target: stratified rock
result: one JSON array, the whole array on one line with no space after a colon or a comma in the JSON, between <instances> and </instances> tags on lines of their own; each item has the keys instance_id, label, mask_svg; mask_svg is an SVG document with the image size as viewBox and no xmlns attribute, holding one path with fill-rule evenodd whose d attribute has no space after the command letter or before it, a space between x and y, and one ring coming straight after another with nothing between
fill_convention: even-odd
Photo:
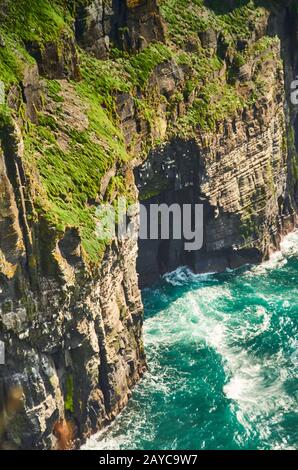
<instances>
[{"instance_id":1,"label":"stratified rock","mask_svg":"<svg viewBox=\"0 0 298 470\"><path fill-rule=\"evenodd\" d=\"M110 45L110 40L112 24L114 13L112 7L112 2L109 2L101 0L96 0L89 5L81 8L77 11L76 26L76 36L81 46L88 51L94 54L98 59L104 59L108 57Z\"/></svg>"},{"instance_id":2,"label":"stratified rock","mask_svg":"<svg viewBox=\"0 0 298 470\"><path fill-rule=\"evenodd\" d=\"M114 418L127 402L131 394L131 389L144 372L145 363L142 339L142 305L135 268L137 249L134 239L116 240L107 249L101 265L94 273L83 262L80 235L73 229L67 230L62 238L58 238L45 221L40 220L38 225L32 224L28 218L29 210L24 208L23 187L18 179L22 155L22 138L11 122L10 127L1 128L0 175L0 323L1 327L0 338L5 343L7 363L1 371L0 384L1 418L0 440L4 431L6 444L11 448L39 449L60 447L57 441L57 423L70 422L73 433L72 440L77 437L81 439L102 428L103 424ZM9 132L7 141L3 135Z\"/></svg>"},{"instance_id":3,"label":"stratified rock","mask_svg":"<svg viewBox=\"0 0 298 470\"><path fill-rule=\"evenodd\" d=\"M110 1L96 0L89 5L79 8L76 20L76 35L79 42L86 50L93 53L97 58L104 59L108 57L111 44L121 49L134 52L139 51L143 49L153 41L165 41L165 27L160 15L159 9L156 0L120 0Z\"/></svg>"},{"instance_id":4,"label":"stratified rock","mask_svg":"<svg viewBox=\"0 0 298 470\"><path fill-rule=\"evenodd\" d=\"M122 19L122 23L119 24L118 33L118 40L123 49L127 50L138 51L143 49L150 43L154 41L159 41L163 42L165 39L165 27L160 15L157 0L127 0L123 1L119 0L114 3L118 4L115 8L115 13Z\"/></svg>"},{"instance_id":5,"label":"stratified rock","mask_svg":"<svg viewBox=\"0 0 298 470\"><path fill-rule=\"evenodd\" d=\"M80 78L79 59L75 43L72 37L67 34L64 34L55 41L48 42L45 44L41 44L37 42L27 42L27 48L30 53L38 63L39 71L41 75L50 79L60 79L67 78L75 80L79 80Z\"/></svg>"},{"instance_id":6,"label":"stratified rock","mask_svg":"<svg viewBox=\"0 0 298 470\"><path fill-rule=\"evenodd\" d=\"M189 265L197 272L217 272L236 267L246 263L255 263L267 258L271 252L279 248L282 235L292 229L295 224L295 201L288 198L288 156L284 138L286 131L284 76L274 57L279 57L280 51L277 44L272 51L272 59L263 63L262 76L266 77L268 93L253 105L231 118L224 119L213 132L206 132L198 127L196 135L192 140L175 138L170 142L150 152L147 160L135 171L137 186L140 192L140 198L146 206L165 203L169 206L173 204L202 204L204 208L204 244L201 250L188 253L184 248L185 240L140 240L139 247L138 269L141 287L153 283L164 272L172 270L183 264ZM160 93L174 89L180 82L168 81L166 72L154 78L162 76L168 86L160 86ZM243 73L237 79L244 80ZM250 64L250 68L254 70L254 64ZM249 70L249 79L253 72Z\"/></svg>"}]
</instances>

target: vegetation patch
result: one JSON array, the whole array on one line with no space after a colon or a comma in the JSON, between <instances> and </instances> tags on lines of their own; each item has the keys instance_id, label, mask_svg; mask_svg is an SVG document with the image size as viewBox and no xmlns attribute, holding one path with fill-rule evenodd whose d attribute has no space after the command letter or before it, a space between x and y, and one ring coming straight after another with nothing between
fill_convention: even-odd
<instances>
[{"instance_id":1,"label":"vegetation patch","mask_svg":"<svg viewBox=\"0 0 298 470\"><path fill-rule=\"evenodd\" d=\"M153 43L139 53L131 54L113 48L109 60L100 60L83 51L79 51L82 80L78 82L68 82L84 109L87 125L80 128L67 120L65 114L66 100L62 81L44 80L44 108L38 117L38 125L26 121L23 102L17 114L24 123L25 158L35 192L35 207L60 233L70 226L79 230L86 257L91 263L99 263L104 252L105 243L96 238L96 208L104 201L100 191L102 177L113 167L117 168L116 175L109 182L105 197L114 201L121 195L132 197L126 179L119 169L134 156L126 146L116 109L116 97L123 92L132 95L139 118L147 121L149 129L154 129L160 107L166 110L162 119L168 119L168 127L163 139L168 139L172 135L193 136L198 128L207 131L214 130L218 122L246 107L251 105L267 93L267 86L260 70L263 63L274 59L274 43L278 39L265 37L250 45L251 32L267 13L267 1L238 0L231 9L226 1L214 0L160 0L161 11L167 26L167 44ZM66 35L73 35L72 25L76 9L91 2L87 0L70 1L54 0L18 0L17 2L9 1L0 22L0 78L5 84L7 92L13 83L22 88L22 81L25 68L35 63L26 50L28 43L37 42L42 50L50 42L60 43ZM149 87L150 79L157 66L169 60L176 62L183 70L184 78L172 97L163 96ZM239 83L239 70L253 60L256 70L250 83L245 83L246 95ZM153 132L143 144L147 148L160 142ZM0 119L4 124L10 118L8 109L3 106L0 110ZM211 37L211 46L202 43L202 33ZM148 195L156 195L156 187L148 188ZM176 111L180 105L183 112ZM173 118L175 111L178 117Z\"/></svg>"}]
</instances>

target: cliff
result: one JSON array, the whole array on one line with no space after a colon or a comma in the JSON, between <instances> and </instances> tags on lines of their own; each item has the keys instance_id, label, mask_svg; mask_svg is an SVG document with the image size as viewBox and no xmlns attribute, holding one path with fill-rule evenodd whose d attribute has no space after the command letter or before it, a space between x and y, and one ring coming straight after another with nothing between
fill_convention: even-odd
<instances>
[{"instance_id":1,"label":"cliff","mask_svg":"<svg viewBox=\"0 0 298 470\"><path fill-rule=\"evenodd\" d=\"M296 1L278 2L236 0L227 2L195 0L147 0L14 1L2 0L0 4L0 78L5 88L5 99L0 108L0 340L5 343L5 365L0 365L0 441L2 448L65 448L76 445L113 419L125 405L146 367L142 336L142 303L138 283L142 286L155 281L162 272L186 263L198 272L217 271L263 260L278 247L283 234L294 229L298 199L297 179L298 107L290 103L290 86L297 72L298 9ZM154 202L204 204L204 245L202 250L190 254L184 251L183 241L140 241L137 269L137 242L131 239L99 240L96 235L97 208L105 202L115 203L121 195L134 202L139 198L145 205ZM137 213L131 216L137 225Z\"/></svg>"}]
</instances>

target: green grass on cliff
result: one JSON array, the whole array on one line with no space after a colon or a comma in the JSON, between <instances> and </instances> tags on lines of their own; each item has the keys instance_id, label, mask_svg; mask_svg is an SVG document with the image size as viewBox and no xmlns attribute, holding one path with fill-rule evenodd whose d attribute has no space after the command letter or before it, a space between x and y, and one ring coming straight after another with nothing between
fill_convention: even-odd
<instances>
[{"instance_id":1,"label":"green grass on cliff","mask_svg":"<svg viewBox=\"0 0 298 470\"><path fill-rule=\"evenodd\" d=\"M197 34L211 29L219 32L224 35L229 42L234 42L239 38L243 39L249 37L254 23L260 19L265 13L264 8L252 0L239 0L234 2L234 8L229 8L228 3L222 0L161 0L161 10L168 27L169 38L176 44L183 45L190 36L196 36Z\"/></svg>"},{"instance_id":2,"label":"green grass on cliff","mask_svg":"<svg viewBox=\"0 0 298 470\"><path fill-rule=\"evenodd\" d=\"M96 261L103 249L102 244L96 238L94 234L95 228L95 209L91 201L98 195L100 176L104 174L103 162L104 156L94 144L83 134L76 136L76 142L71 141L69 152L62 151L52 134L47 135L48 127L40 125L32 130L30 135L25 139L27 153L37 157L35 163L39 173L45 193L38 191L39 196L36 202L50 224L55 226L57 230L63 232L66 227L75 227L79 229L84 249L92 261Z\"/></svg>"},{"instance_id":3,"label":"green grass on cliff","mask_svg":"<svg viewBox=\"0 0 298 470\"><path fill-rule=\"evenodd\" d=\"M96 219L95 215L101 179L113 165L126 163L131 157L125 146L124 138L118 124L115 106L115 93L127 92L133 94L135 87L145 83L142 67L136 64L144 63L148 54L148 65L144 69L148 75L157 63L161 62L165 59L160 50L166 53L166 47L153 46L146 51L128 60L108 61L101 61L81 51L81 65L82 81L72 84L78 98L87 109L86 113L89 122L88 129L79 131L63 123L63 92L61 82L49 79L45 83L47 96L56 103L62 114L58 120L55 114L46 114L40 113L38 125L31 125L25 137L26 153L32 163L37 167L44 189L38 199L38 206L50 223L62 232L68 227L78 227L85 251L91 261L96 262L103 253L105 243L96 238L95 229ZM130 199L129 189L121 176L112 178L106 194L107 198L125 194ZM67 150L62 150L57 141L58 135L64 133L69 141ZM128 71L134 62L134 73L130 75Z\"/></svg>"},{"instance_id":4,"label":"green grass on cliff","mask_svg":"<svg viewBox=\"0 0 298 470\"><path fill-rule=\"evenodd\" d=\"M6 1L7 6L4 10L5 14L5 20L4 24L7 31L14 36L24 41L35 41L43 43L50 41L56 41L64 30L70 31L71 18L66 8L66 3L62 1L38 0L28 0Z\"/></svg>"},{"instance_id":5,"label":"green grass on cliff","mask_svg":"<svg viewBox=\"0 0 298 470\"><path fill-rule=\"evenodd\" d=\"M239 0L235 9L229 9L227 3L220 0L160 0L161 11L167 26L167 44L153 43L134 56L113 47L110 60L99 60L85 52L79 50L82 81L70 84L85 110L89 125L81 130L66 121L63 116L64 105L63 84L56 80L44 80L43 101L55 104L52 112L40 112L38 126L25 121L23 128L27 163L31 172L36 196L35 205L57 230L63 232L66 227L78 227L87 258L95 263L101 259L105 245L95 236L96 208L101 198L99 191L102 178L115 165L119 168L135 156L126 147L116 111L116 97L118 93L129 93L133 98L140 116L145 120L150 128L156 124L159 105L166 106L169 125L165 140L173 134L184 136L195 135L198 128L205 131L213 131L217 122L258 100L267 89L258 75L248 97L244 98L236 85L238 70L252 58L259 57L263 61L268 59L272 53L272 39L265 37L250 47L245 41L249 38L256 23L261 22L266 12L263 2ZM20 85L25 68L35 62L25 49L28 42L36 42L42 47L46 47L46 43L53 41L61 48L64 35L73 34L71 11L86 1L80 0L76 3L65 0L20 0L16 1L4 0L8 5L0 19L0 37L5 43L0 49L0 80L4 81L7 91L13 83ZM170 98L158 95L150 86L152 73L159 64L172 59L181 66L185 74L184 81ZM228 71L220 50L216 51L203 47L199 39L200 33L213 30L221 34L221 44L229 58ZM106 195L110 199L128 192L127 183L122 175L118 174L111 179ZM178 104L185 104L184 113L173 120L171 112ZM156 144L160 141L152 136L150 142L143 142L145 148ZM67 143L64 148L59 142L62 135ZM23 103L19 112L24 120ZM240 49L238 43L245 44Z\"/></svg>"},{"instance_id":6,"label":"green grass on cliff","mask_svg":"<svg viewBox=\"0 0 298 470\"><path fill-rule=\"evenodd\" d=\"M149 79L151 74L156 66L172 58L173 54L169 48L163 44L157 43L150 45L143 51L136 55L131 57L126 63L125 67L131 78L133 83L141 88L144 88Z\"/></svg>"},{"instance_id":7,"label":"green grass on cliff","mask_svg":"<svg viewBox=\"0 0 298 470\"><path fill-rule=\"evenodd\" d=\"M6 90L8 90L12 84L16 84L20 82L23 76L25 68L30 64L34 63L34 59L28 54L26 50L21 43L17 41L13 38L4 30L0 27L0 36L2 40L5 44L5 46L0 47L0 80L3 81Z\"/></svg>"},{"instance_id":8,"label":"green grass on cliff","mask_svg":"<svg viewBox=\"0 0 298 470\"><path fill-rule=\"evenodd\" d=\"M186 51L180 54L181 62L191 67L193 73L186 83L183 94L187 97L196 92L192 105L188 107L187 112L171 125L171 132L179 132L185 136L190 134L198 127L204 130L214 130L216 123L257 101L266 91L266 83L256 74L254 78L255 82L248 83L246 87L250 94L244 93L236 85L240 68L251 60L263 62L267 60L276 58L272 48L279 40L266 36L250 46L249 38L256 25L263 22L269 12L264 7L264 2L249 0L243 0L235 1L233 9L225 2L214 0L161 0L161 10L168 27L168 39L175 46ZM217 53L211 48L203 48L198 38L201 32L215 31L217 35ZM231 63L225 72L223 68L224 64L221 58L223 47ZM191 52L187 50L189 43L196 44L197 52Z\"/></svg>"},{"instance_id":9,"label":"green grass on cliff","mask_svg":"<svg viewBox=\"0 0 298 470\"><path fill-rule=\"evenodd\" d=\"M115 163L123 163L130 159L125 147L123 136L116 121L113 92L130 91L133 86L122 64L100 61L82 52L81 59L82 81L73 85L79 98L86 109L89 124L88 128L80 131L63 123L63 114L58 120L55 114L39 113L39 123L35 125L26 121L24 128L25 157L31 170L30 177L36 193L36 207L56 230L62 233L66 227L78 227L82 240L82 244L88 259L95 263L99 261L104 251L105 243L97 239L95 231L96 223L95 215L101 179ZM25 46L28 41L35 41L42 45L50 41L59 42L64 34L69 32L69 18L60 2L36 1L26 2L21 0L17 2L8 2L7 15L0 31L0 35L5 44L0 50L0 78L5 84L8 90L13 83L18 84L22 80L25 68L33 64L34 60L28 53ZM63 97L61 83L56 80L44 80L44 101L50 100L57 104L57 110L63 111ZM68 142L68 149L62 149L58 142L59 134L64 134ZM114 185L113 191L125 191L124 185ZM24 112L21 117L25 119Z\"/></svg>"},{"instance_id":10,"label":"green grass on cliff","mask_svg":"<svg viewBox=\"0 0 298 470\"><path fill-rule=\"evenodd\" d=\"M96 219L95 215L96 209L94 202L98 197L101 179L115 163L125 163L131 158L128 153L117 120L115 105L115 93L127 92L133 94L135 87L145 86L146 81L154 67L171 55L164 45L153 45L147 50L126 60L122 58L117 61L100 61L81 51L81 63L82 81L73 84L78 96L86 106L89 123L89 129L80 132L69 126L65 126L53 115L40 113L38 125L29 124L25 136L26 154L29 164L37 168L42 186L37 192L38 196L36 202L38 209L43 213L50 224L55 226L62 233L66 227L75 227L79 229L85 251L91 261L96 262L102 255L105 244L96 238L95 229ZM33 63L25 60L27 54L21 42L18 46L20 50L19 60L15 53L15 42L7 43L8 59L0 63L0 78L9 84L20 82L25 67ZM44 84L46 93L53 102L61 105L59 110L63 111L63 100L61 84L58 80L46 80ZM107 195L127 193L128 189L116 177L108 187ZM65 133L70 143L67 151L61 149L57 142L58 133ZM148 107L144 105L144 115L149 115Z\"/></svg>"},{"instance_id":11,"label":"green grass on cliff","mask_svg":"<svg viewBox=\"0 0 298 470\"><path fill-rule=\"evenodd\" d=\"M32 64L34 60L30 54L26 51L26 44L34 42L41 45L41 47L46 47L46 43L53 41L59 43L63 34L72 35L71 24L72 19L61 1L37 0L19 0L15 1L7 0L3 0L3 4L0 5L0 36L2 43L0 47L0 78L5 84L7 90L12 83L17 83L22 79L24 71L28 64Z\"/></svg>"},{"instance_id":12,"label":"green grass on cliff","mask_svg":"<svg viewBox=\"0 0 298 470\"><path fill-rule=\"evenodd\" d=\"M113 122L110 115L102 106L104 102L104 93L100 94L96 82L82 80L79 84L73 84L75 92L86 108L86 116L89 122L87 129L78 130L63 122L63 115L58 119L55 115L48 115L40 114L38 125L31 125L25 137L27 155L37 167L45 192L40 193L38 204L48 221L62 232L68 227L75 227L79 229L85 251L91 261L97 262L103 252L105 243L97 238L95 232L96 219L95 215L101 179L115 163L124 163L130 158L125 148L123 137L119 129ZM62 100L62 92L60 83L56 81L47 81L50 96L55 97L55 101L58 105ZM57 140L63 134L67 142L67 149L62 149Z\"/></svg>"},{"instance_id":13,"label":"green grass on cliff","mask_svg":"<svg viewBox=\"0 0 298 470\"><path fill-rule=\"evenodd\" d=\"M238 110L243 108L245 103L243 99L236 91L234 87L228 85L218 81L219 82L209 84L202 88L200 94L195 100L192 106L185 116L181 117L177 122L173 129L180 129L180 132L185 132L185 136L189 134L193 128L198 126L203 130L215 130L216 123L222 120L227 116L232 115Z\"/></svg>"}]
</instances>

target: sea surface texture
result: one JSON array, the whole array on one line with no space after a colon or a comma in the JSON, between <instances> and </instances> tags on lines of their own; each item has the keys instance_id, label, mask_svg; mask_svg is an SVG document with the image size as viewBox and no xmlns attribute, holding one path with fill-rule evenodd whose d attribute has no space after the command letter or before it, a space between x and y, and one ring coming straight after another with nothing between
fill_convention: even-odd
<instances>
[{"instance_id":1,"label":"sea surface texture","mask_svg":"<svg viewBox=\"0 0 298 470\"><path fill-rule=\"evenodd\" d=\"M145 311L145 341L149 370L143 381L135 388L132 399L127 407L111 426L89 440L84 449L118 449L165 450L234 449L298 449L298 335L298 232L288 236L283 243L282 250L261 266L244 268L222 274L204 275L194 275L185 267L165 276L159 284L143 292Z\"/></svg>"}]
</instances>

